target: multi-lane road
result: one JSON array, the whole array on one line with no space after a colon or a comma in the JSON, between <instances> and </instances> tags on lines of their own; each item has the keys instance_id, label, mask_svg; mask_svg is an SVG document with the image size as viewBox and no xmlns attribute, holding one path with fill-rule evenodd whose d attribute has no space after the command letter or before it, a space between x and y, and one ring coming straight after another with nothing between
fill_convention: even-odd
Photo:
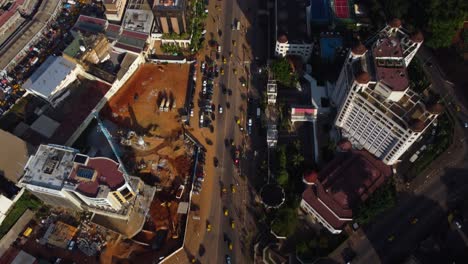
<instances>
[{"instance_id":1,"label":"multi-lane road","mask_svg":"<svg viewBox=\"0 0 468 264\"><path fill-rule=\"evenodd\" d=\"M222 114L216 113L214 124L216 139L214 143L214 154L220 164L215 168L214 183L210 200L211 204L207 218L213 229L206 233L202 243L206 248L206 253L199 259L203 263L222 263L226 261L226 256L230 257L232 263L246 263L249 258L246 237L248 227L249 217L246 207L249 202L248 185L240 175L245 164L246 160L241 157L239 166L235 165L233 159L233 152L236 148L242 151L250 142L249 137L246 133L247 121L249 117L246 98L248 94L247 87L242 87L241 78L249 81L250 67L252 52L249 44L245 39L248 22L239 4L252 5L248 10L256 10L254 1L243 1L228 0L224 1L210 1L209 8L209 15L207 21L207 36L213 35L222 49L216 64L224 70L224 75L220 75L215 84L214 103L217 109L219 104L224 110ZM239 20L241 25L240 30L232 28ZM222 86L231 92L222 93ZM232 242L232 251L228 246L228 242ZM226 139L234 143L226 145ZM231 189L231 185L235 187L235 194ZM226 189L226 193L222 192L223 185ZM234 230L231 225L233 220L235 224ZM223 58L226 58L226 64L223 63ZM225 216L225 208L229 213ZM240 119L240 125L235 121ZM242 132L239 126L245 128ZM248 30L255 30L253 27Z\"/></svg>"}]
</instances>

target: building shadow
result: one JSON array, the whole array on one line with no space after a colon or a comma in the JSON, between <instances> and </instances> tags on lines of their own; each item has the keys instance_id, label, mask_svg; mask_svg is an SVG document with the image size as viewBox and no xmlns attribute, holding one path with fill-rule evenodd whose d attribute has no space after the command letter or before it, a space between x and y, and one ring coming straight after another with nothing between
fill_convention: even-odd
<instances>
[{"instance_id":1,"label":"building shadow","mask_svg":"<svg viewBox=\"0 0 468 264\"><path fill-rule=\"evenodd\" d=\"M355 233L351 234L349 239L344 243L357 254L352 263L402 263L406 261L415 260L421 263L462 263L468 259L468 244L463 240L467 230L464 224L468 223L465 219L468 214L468 205L465 201L468 193L468 168L447 168L444 172L439 181L428 185L420 195L412 192L399 192L397 206L383 214L378 216L374 223L363 227ZM458 228L452 223L453 219L458 219L462 227ZM340 259L335 256L335 260Z\"/></svg>"}]
</instances>

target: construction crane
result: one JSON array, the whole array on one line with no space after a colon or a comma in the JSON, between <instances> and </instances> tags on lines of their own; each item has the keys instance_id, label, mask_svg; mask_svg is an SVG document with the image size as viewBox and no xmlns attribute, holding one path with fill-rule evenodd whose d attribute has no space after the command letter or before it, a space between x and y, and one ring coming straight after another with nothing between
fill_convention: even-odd
<instances>
[{"instance_id":1,"label":"construction crane","mask_svg":"<svg viewBox=\"0 0 468 264\"><path fill-rule=\"evenodd\" d=\"M114 144L113 139L113 137L107 129L102 121L99 116L97 111L94 110L93 113L94 118L97 120L99 128L104 135L110 146L120 165L126 182L128 183L130 182L129 175L126 170L123 161L121 160L120 153L117 148Z\"/></svg>"}]
</instances>

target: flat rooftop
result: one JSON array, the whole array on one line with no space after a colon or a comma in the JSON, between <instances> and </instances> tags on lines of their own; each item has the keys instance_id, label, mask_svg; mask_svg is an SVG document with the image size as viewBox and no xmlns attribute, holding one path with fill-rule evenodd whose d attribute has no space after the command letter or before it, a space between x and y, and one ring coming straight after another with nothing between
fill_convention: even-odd
<instances>
[{"instance_id":1,"label":"flat rooftop","mask_svg":"<svg viewBox=\"0 0 468 264\"><path fill-rule=\"evenodd\" d=\"M307 26L308 22L307 20L306 7L310 5L310 1L304 0L296 0L292 1L288 0L277 0L277 8L276 12L277 24L277 37L285 35L290 44L295 43L310 42Z\"/></svg>"},{"instance_id":2,"label":"flat rooftop","mask_svg":"<svg viewBox=\"0 0 468 264\"><path fill-rule=\"evenodd\" d=\"M153 12L151 10L139 9L129 9L128 6L122 23L124 29L133 31L146 33L150 33L154 18Z\"/></svg>"},{"instance_id":3,"label":"flat rooftop","mask_svg":"<svg viewBox=\"0 0 468 264\"><path fill-rule=\"evenodd\" d=\"M23 183L49 188L57 190L61 190L65 181L68 177L73 168L73 162L75 155L78 151L70 148L47 145L40 145L35 155L31 156L25 168L25 174L22 180Z\"/></svg>"},{"instance_id":4,"label":"flat rooftop","mask_svg":"<svg viewBox=\"0 0 468 264\"><path fill-rule=\"evenodd\" d=\"M69 61L62 57L53 56L49 56L31 76L23 85L23 88L27 90L32 90L46 97L50 97L56 93L61 84L67 77L77 66L74 62Z\"/></svg>"},{"instance_id":5,"label":"flat rooftop","mask_svg":"<svg viewBox=\"0 0 468 264\"><path fill-rule=\"evenodd\" d=\"M403 91L407 89L409 85L409 82L403 56L403 52L399 40L393 37L385 37L387 38L378 39L374 45L372 51L375 62L376 75L376 79L388 86L392 91Z\"/></svg>"}]
</instances>

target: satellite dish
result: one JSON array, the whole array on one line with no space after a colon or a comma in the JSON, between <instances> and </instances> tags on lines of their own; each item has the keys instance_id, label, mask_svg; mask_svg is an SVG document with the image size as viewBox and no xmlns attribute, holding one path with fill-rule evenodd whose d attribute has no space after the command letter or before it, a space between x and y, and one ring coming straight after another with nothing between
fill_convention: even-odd
<instances>
[{"instance_id":1,"label":"satellite dish","mask_svg":"<svg viewBox=\"0 0 468 264\"><path fill-rule=\"evenodd\" d=\"M80 50L83 52L87 51L85 50L87 49L83 46L80 46Z\"/></svg>"}]
</instances>

